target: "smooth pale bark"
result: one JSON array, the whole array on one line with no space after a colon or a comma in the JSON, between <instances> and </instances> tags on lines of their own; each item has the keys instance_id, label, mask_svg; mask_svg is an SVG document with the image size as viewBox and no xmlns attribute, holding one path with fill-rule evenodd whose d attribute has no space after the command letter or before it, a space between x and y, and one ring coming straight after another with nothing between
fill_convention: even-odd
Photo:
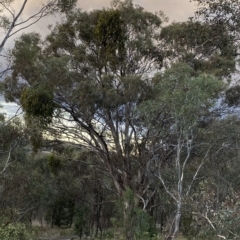
<instances>
[{"instance_id":1,"label":"smooth pale bark","mask_svg":"<svg viewBox=\"0 0 240 240\"><path fill-rule=\"evenodd\" d=\"M180 200L177 204L177 211L174 221L174 231L171 237L172 240L178 239L177 238L180 228L181 214L181 209L182 203Z\"/></svg>"}]
</instances>

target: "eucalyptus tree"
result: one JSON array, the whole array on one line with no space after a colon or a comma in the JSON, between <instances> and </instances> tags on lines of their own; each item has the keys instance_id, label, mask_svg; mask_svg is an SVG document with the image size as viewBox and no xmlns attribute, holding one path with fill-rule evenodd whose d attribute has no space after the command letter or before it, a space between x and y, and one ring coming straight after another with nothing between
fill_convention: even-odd
<instances>
[{"instance_id":1,"label":"eucalyptus tree","mask_svg":"<svg viewBox=\"0 0 240 240\"><path fill-rule=\"evenodd\" d=\"M149 201L145 198L150 190L146 173L149 157L148 148L152 141L152 137L143 125L136 108L139 104L155 95L154 84L151 80L152 74L158 72L162 66L162 51L157 46L160 39L160 33L163 16L162 12L155 14L149 12L127 0L123 2L114 1L111 8L86 12L77 9L66 16L66 20L52 29L52 33L43 42L38 34L34 33L22 35L16 42L12 53L13 61L12 65L13 73L4 80L6 99L21 104L29 122L36 121L44 130L48 129L53 136L66 139L97 154L99 160L113 181L116 193L124 202L123 213L126 227L128 223L128 213L133 214L129 200L125 196L129 189L134 195L135 199L132 205L136 205L140 199L145 207ZM126 233L126 239L132 238L132 229L128 229Z\"/></svg>"},{"instance_id":2,"label":"eucalyptus tree","mask_svg":"<svg viewBox=\"0 0 240 240\"><path fill-rule=\"evenodd\" d=\"M157 135L159 141L154 141L149 150L153 152L149 162L149 170L160 182L166 192L172 199L176 208L168 239L176 239L180 229L180 222L184 204L188 196L201 168L209 157L210 150L214 145L214 141L208 142L209 141L198 143L198 137L199 121L203 116L207 115L209 110L224 85L217 78L212 75L203 74L197 75L194 69L185 64L179 63L174 65L163 73L155 76L153 80L156 82L157 96L152 100L148 100L141 104L139 110L151 135ZM191 171L187 167L191 161ZM205 154L196 154L201 150ZM195 163L193 167L193 160Z\"/></svg>"}]
</instances>

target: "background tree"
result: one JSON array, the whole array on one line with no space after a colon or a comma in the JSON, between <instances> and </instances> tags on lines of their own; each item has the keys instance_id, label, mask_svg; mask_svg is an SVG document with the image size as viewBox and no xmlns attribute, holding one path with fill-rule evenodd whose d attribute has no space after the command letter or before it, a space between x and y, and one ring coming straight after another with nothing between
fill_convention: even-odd
<instances>
[{"instance_id":1,"label":"background tree","mask_svg":"<svg viewBox=\"0 0 240 240\"><path fill-rule=\"evenodd\" d=\"M214 103L213 99L221 89L221 82L213 77L208 75L203 75L195 76L194 70L187 65L181 64L175 64L172 68L166 70L164 74L155 76L154 80L158 82L155 87L158 94L154 100L146 101L141 106L147 124L151 126L151 135L155 134L160 131L159 139L152 147L153 151L151 160L149 163L152 174L158 178L165 190L175 202L176 208L176 212L174 218L171 231L170 229L169 239L176 239L177 235L179 231L183 205L190 192L193 182L196 178L200 169L208 157L209 151L213 144L208 142L201 144L205 145L206 151L201 160L197 162L191 178L185 181L189 161L194 161L192 155L194 151L198 128L198 121L202 115L206 114L210 107ZM168 167L172 171L169 176ZM155 149L160 149L157 153Z\"/></svg>"}]
</instances>

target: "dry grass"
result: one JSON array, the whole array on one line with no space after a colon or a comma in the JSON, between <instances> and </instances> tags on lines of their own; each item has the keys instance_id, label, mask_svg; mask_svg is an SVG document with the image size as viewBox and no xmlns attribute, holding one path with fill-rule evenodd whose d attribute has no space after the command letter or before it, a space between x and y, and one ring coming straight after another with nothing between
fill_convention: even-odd
<instances>
[{"instance_id":1,"label":"dry grass","mask_svg":"<svg viewBox=\"0 0 240 240\"><path fill-rule=\"evenodd\" d=\"M55 238L63 236L68 236L75 235L73 230L72 228L66 229L60 229L56 227L53 228L49 227L34 227L33 230L38 238L40 237L49 238ZM120 233L116 234L116 231L113 230L108 233L110 234L105 233L102 237L94 238L87 238L85 239L92 240L105 240L109 239L116 240L125 240L125 239ZM185 236L180 235L177 240L188 240L190 239L183 237ZM160 236L156 237L152 240L165 240L165 238Z\"/></svg>"}]
</instances>

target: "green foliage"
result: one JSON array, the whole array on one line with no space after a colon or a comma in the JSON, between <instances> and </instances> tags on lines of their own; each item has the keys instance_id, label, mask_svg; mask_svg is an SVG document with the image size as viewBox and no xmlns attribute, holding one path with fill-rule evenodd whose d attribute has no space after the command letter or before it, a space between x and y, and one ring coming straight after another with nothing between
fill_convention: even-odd
<instances>
[{"instance_id":1,"label":"green foliage","mask_svg":"<svg viewBox=\"0 0 240 240\"><path fill-rule=\"evenodd\" d=\"M58 0L58 6L61 12L63 12L67 14L68 14L69 11L73 9L74 9L75 5L76 7L77 0Z\"/></svg>"},{"instance_id":2,"label":"green foliage","mask_svg":"<svg viewBox=\"0 0 240 240\"><path fill-rule=\"evenodd\" d=\"M0 239L5 240L33 240L32 234L26 229L25 225L21 224L17 223L19 224L9 224L5 227L4 228L0 228Z\"/></svg>"},{"instance_id":3,"label":"green foliage","mask_svg":"<svg viewBox=\"0 0 240 240\"><path fill-rule=\"evenodd\" d=\"M26 128L26 133L29 139L29 143L31 144L33 152L37 153L36 152L42 147L44 141L42 132L46 125L46 123L44 123L44 120L35 118L26 114L25 113L24 117Z\"/></svg>"},{"instance_id":4,"label":"green foliage","mask_svg":"<svg viewBox=\"0 0 240 240\"><path fill-rule=\"evenodd\" d=\"M186 236L191 237L195 239L215 239L216 235L220 235L225 237L230 240L235 240L239 239L240 233L239 221L239 217L237 213L240 205L239 198L239 193L231 190L229 194L218 206L216 209L212 201L215 197L214 186L210 185L214 182L206 181L201 183L199 193L194 194L194 198L201 203L203 213L195 212L188 217L188 223L186 222L187 218L183 218L183 223L188 225L188 228L183 229L183 234ZM199 208L199 206L192 205L192 208Z\"/></svg>"},{"instance_id":5,"label":"green foliage","mask_svg":"<svg viewBox=\"0 0 240 240\"><path fill-rule=\"evenodd\" d=\"M0 127L0 144L1 154L6 153L6 152L14 143L17 139L20 139L24 140L24 137L23 126L20 119L16 118L15 120L9 121L7 123L2 119ZM24 146L24 141L22 141L22 142Z\"/></svg>"},{"instance_id":6,"label":"green foliage","mask_svg":"<svg viewBox=\"0 0 240 240\"><path fill-rule=\"evenodd\" d=\"M226 93L226 101L229 106L239 105L240 101L240 86L238 85L234 86L233 86L226 90L225 95Z\"/></svg>"},{"instance_id":7,"label":"green foliage","mask_svg":"<svg viewBox=\"0 0 240 240\"><path fill-rule=\"evenodd\" d=\"M35 88L27 88L22 92L20 102L24 110L28 116L31 116L39 118L42 122L42 123L47 124L51 123L54 110L53 96L53 92L48 89L44 88L47 86L39 86Z\"/></svg>"},{"instance_id":8,"label":"green foliage","mask_svg":"<svg viewBox=\"0 0 240 240\"><path fill-rule=\"evenodd\" d=\"M155 76L157 96L156 100L144 102L139 109L145 115L148 120L155 119L157 114L162 111L167 113L171 117L173 125L177 123L181 130L186 130L193 126L201 116L205 114L214 103L214 99L223 87L223 84L213 76L204 74L203 75L195 76L194 70L186 64L179 63L172 66L170 69L166 70L164 74Z\"/></svg>"},{"instance_id":9,"label":"green foliage","mask_svg":"<svg viewBox=\"0 0 240 240\"><path fill-rule=\"evenodd\" d=\"M53 226L64 227L71 227L73 220L73 219L75 212L75 204L72 198L68 196L64 195L65 196L59 196L59 198L49 206L49 208L48 212L46 216L46 220Z\"/></svg>"},{"instance_id":10,"label":"green foliage","mask_svg":"<svg viewBox=\"0 0 240 240\"><path fill-rule=\"evenodd\" d=\"M129 1L121 2L117 0L112 8L87 12L77 11L71 12L63 23L57 25L43 43L38 35L33 33L23 35L18 39L12 52L14 73L5 79L4 85L5 89L5 96L8 100L19 101L27 115L37 118L45 125L51 123L53 112L56 107L61 112L66 111L79 117L89 123L103 111L121 111L122 106L128 104L134 105L151 96L152 91L148 82L142 79L142 74L148 74L151 69L158 69L162 62L161 52L156 44L159 40L158 36L162 21L160 15L148 12ZM115 119L123 120L122 114L113 114Z\"/></svg>"},{"instance_id":11,"label":"green foliage","mask_svg":"<svg viewBox=\"0 0 240 240\"><path fill-rule=\"evenodd\" d=\"M58 175L58 172L62 165L62 159L60 157L53 154L52 154L48 156L48 166L50 170L50 173L51 171L54 175Z\"/></svg>"},{"instance_id":12,"label":"green foliage","mask_svg":"<svg viewBox=\"0 0 240 240\"><path fill-rule=\"evenodd\" d=\"M151 239L155 237L157 233L156 229L154 225L154 222L152 218L149 214L144 211L140 209L136 208L135 212L134 221L136 222L134 225L134 229L135 235L137 239Z\"/></svg>"},{"instance_id":13,"label":"green foliage","mask_svg":"<svg viewBox=\"0 0 240 240\"><path fill-rule=\"evenodd\" d=\"M111 57L116 55L117 53L121 56L124 52L126 38L124 28L124 23L122 19L121 21L121 15L119 11L117 10L103 10L100 14L94 31L96 39L100 42L100 46L102 46L101 53L103 55L107 55L104 57L106 61L110 61L115 58Z\"/></svg>"},{"instance_id":14,"label":"green foliage","mask_svg":"<svg viewBox=\"0 0 240 240\"><path fill-rule=\"evenodd\" d=\"M181 218L181 232L184 236L188 237L192 237L196 235L196 232L193 231L194 220L192 214L188 212L186 214L185 212Z\"/></svg>"},{"instance_id":15,"label":"green foliage","mask_svg":"<svg viewBox=\"0 0 240 240\"><path fill-rule=\"evenodd\" d=\"M194 0L192 1L198 2L198 8L196 12L195 11L196 18L201 18L204 22L208 23L210 22L211 24L226 28L230 32L232 36L237 37L237 34L240 24L238 17L240 12L239 1L237 0L210 0L212 1L206 0Z\"/></svg>"},{"instance_id":16,"label":"green foliage","mask_svg":"<svg viewBox=\"0 0 240 240\"><path fill-rule=\"evenodd\" d=\"M40 72L43 70L38 65L34 63L39 59L39 54L41 49L40 45L41 45L40 35L36 33L32 33L28 34L24 34L15 41L15 47L11 52L14 57L13 65L15 70L13 72L12 76L8 76L2 84L5 89L7 89L4 94L6 101L15 101L17 97L19 101L23 90L29 87L29 84L22 84L20 88L17 83L22 78L28 79L32 83L36 81L40 75Z\"/></svg>"},{"instance_id":17,"label":"green foliage","mask_svg":"<svg viewBox=\"0 0 240 240\"><path fill-rule=\"evenodd\" d=\"M195 71L208 73L220 77L225 77L235 70L235 60L234 56L236 49L232 41L232 36L226 29L219 25L213 25L210 23L202 23L202 21L186 21L188 22L177 23L173 23L163 28L161 32L161 37L164 41L163 45L166 47L166 58L172 62L180 61L190 65Z\"/></svg>"},{"instance_id":18,"label":"green foliage","mask_svg":"<svg viewBox=\"0 0 240 240\"><path fill-rule=\"evenodd\" d=\"M231 55L233 54L229 54L229 56L219 55L221 54L216 54L210 58L208 62L203 63L203 66L204 70L206 73L214 75L218 77L222 77L223 76L228 78L228 81L232 80L231 79L231 73L235 71L236 65L235 58Z\"/></svg>"},{"instance_id":19,"label":"green foliage","mask_svg":"<svg viewBox=\"0 0 240 240\"><path fill-rule=\"evenodd\" d=\"M137 239L151 239L155 237L157 232L152 218L148 213L141 209L139 207L133 193L130 189L127 189L124 193L122 199L118 202L116 206L119 213L120 218L114 219L112 219L113 225L116 227L121 228L123 227L122 231L123 231L124 236L131 239L133 236Z\"/></svg>"},{"instance_id":20,"label":"green foliage","mask_svg":"<svg viewBox=\"0 0 240 240\"><path fill-rule=\"evenodd\" d=\"M6 16L2 15L1 17L0 15L0 27L4 29L9 29L11 23L9 18Z\"/></svg>"},{"instance_id":21,"label":"green foliage","mask_svg":"<svg viewBox=\"0 0 240 240\"><path fill-rule=\"evenodd\" d=\"M80 238L80 240L87 229L86 228L87 221L86 217L87 218L88 209L86 208L79 208L76 210L75 221L74 226L75 232ZM88 235L89 233L86 232Z\"/></svg>"},{"instance_id":22,"label":"green foliage","mask_svg":"<svg viewBox=\"0 0 240 240\"><path fill-rule=\"evenodd\" d=\"M239 239L240 235L240 228L239 224L240 218L238 212L240 206L239 193L240 192L235 192L233 191L225 200L220 206L218 211L214 214L213 219L213 221L215 224L219 233L219 234L223 235L227 237L227 239L235 240Z\"/></svg>"}]
</instances>

